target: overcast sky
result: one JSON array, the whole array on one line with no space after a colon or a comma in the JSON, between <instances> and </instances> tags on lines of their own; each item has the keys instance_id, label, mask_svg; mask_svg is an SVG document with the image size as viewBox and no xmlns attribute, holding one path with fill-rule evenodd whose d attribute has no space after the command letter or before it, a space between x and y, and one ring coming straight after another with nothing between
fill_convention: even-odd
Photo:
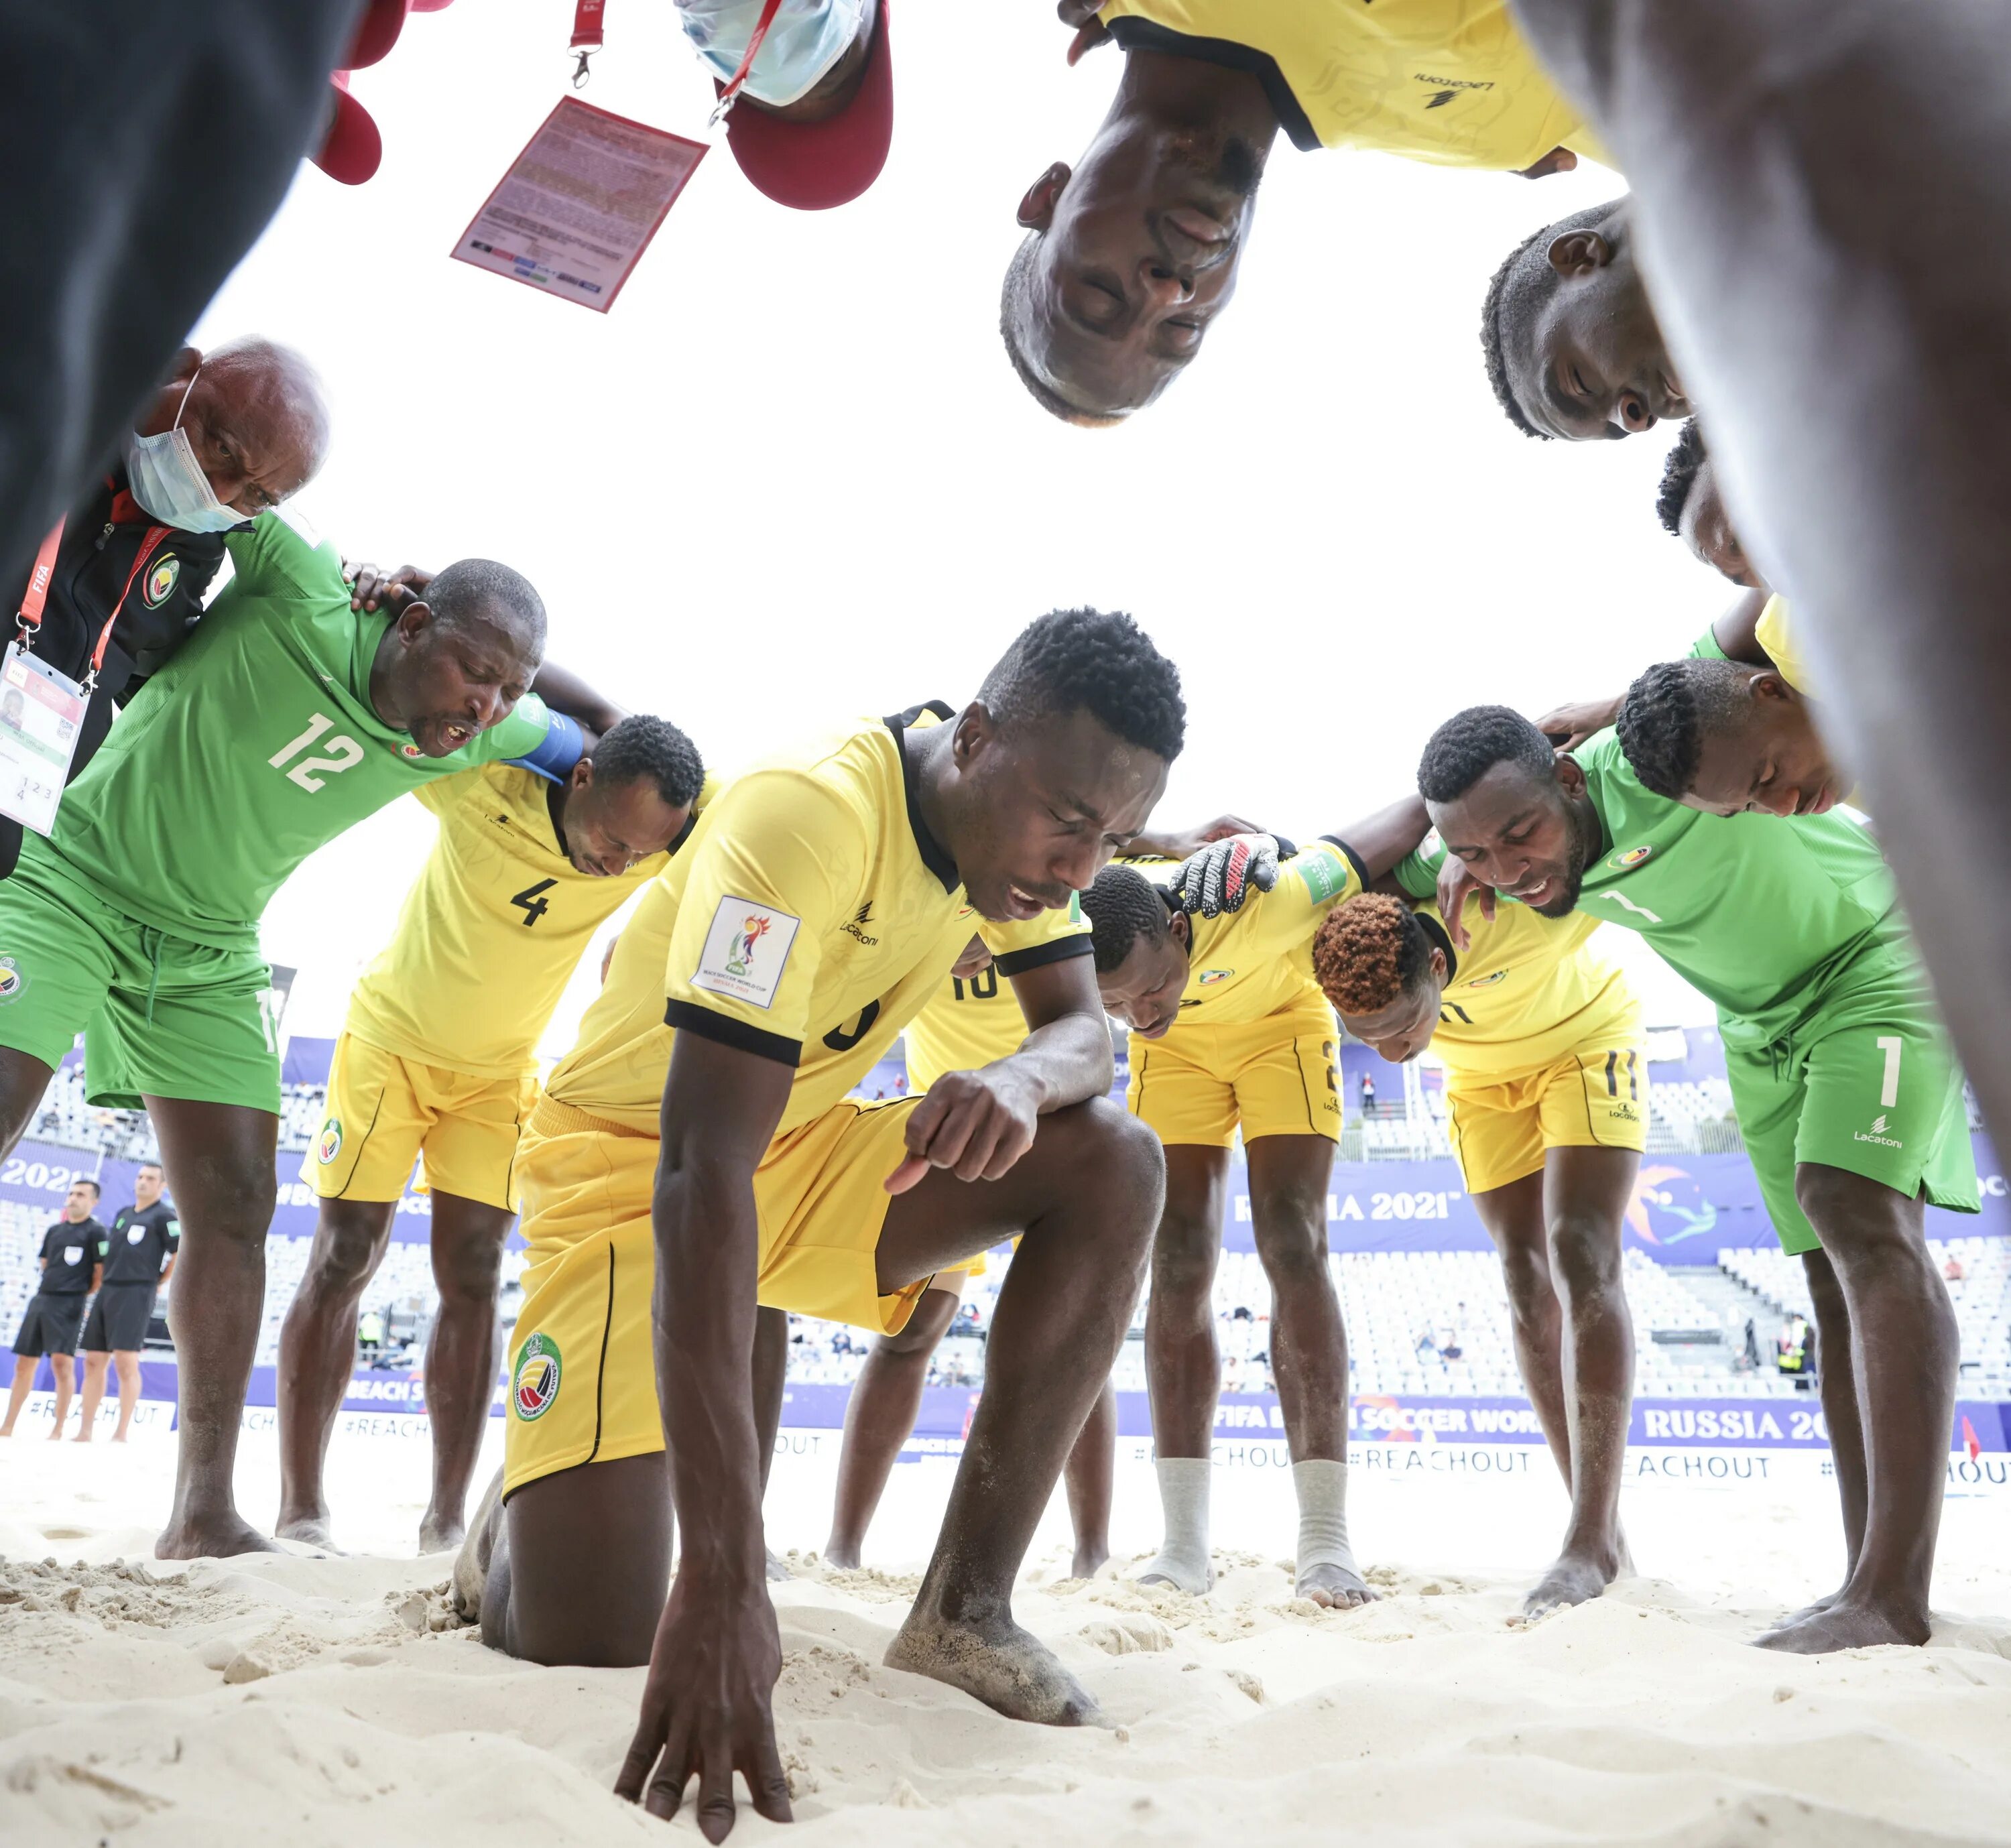
<instances>
[{"instance_id":1,"label":"overcast sky","mask_svg":"<svg viewBox=\"0 0 2011 1848\"><path fill-rule=\"evenodd\" d=\"M390 59L354 80L386 144L377 178L349 190L304 165L282 213L203 319L198 343L256 331L299 346L323 371L336 418L332 460L299 504L347 556L395 564L487 554L526 571L551 609L550 653L628 706L673 717L722 770L834 718L969 696L1019 626L1058 604L1128 609L1183 669L1191 721L1165 811L1181 820L1232 809L1301 835L1332 830L1401 793L1432 727L1463 704L1497 700L1536 714L1562 699L1618 689L1644 664L1683 653L1730 594L1656 523L1653 493L1673 428L1614 445L1537 443L1510 427L1488 392L1476 340L1480 296L1500 256L1535 225L1622 190L1598 167L1535 183L1346 153L1273 152L1237 297L1188 376L1127 429L1088 433L1054 423L1023 393L999 346L996 306L1019 195L1048 163L1079 155L1119 75L1114 46L1070 69L1046 0L899 1L892 20L899 101L888 167L864 201L823 215L789 212L753 191L722 144L707 156L611 312L603 316L449 260L447 252L566 84L570 11L560 0L465 0L440 15L414 15ZM267 915L268 955L301 969L288 1028L333 1035L355 973L383 942L434 826L415 803L400 803L307 862ZM586 98L654 126L702 137L711 91L665 0L616 0ZM1655 1023L1705 1023L1710 1007L1620 931ZM578 979L545 1048L562 1052L591 986Z\"/></svg>"}]
</instances>

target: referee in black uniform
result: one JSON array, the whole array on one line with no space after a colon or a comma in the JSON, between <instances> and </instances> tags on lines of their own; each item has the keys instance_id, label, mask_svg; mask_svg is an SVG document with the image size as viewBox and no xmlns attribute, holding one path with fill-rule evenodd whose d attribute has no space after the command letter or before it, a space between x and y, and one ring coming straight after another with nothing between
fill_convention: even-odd
<instances>
[{"instance_id":1,"label":"referee in black uniform","mask_svg":"<svg viewBox=\"0 0 2011 1848\"><path fill-rule=\"evenodd\" d=\"M40 1255L41 1280L37 1292L30 1301L12 1347L16 1358L9 1401L0 1437L11 1436L42 1355L50 1358L56 1397L52 1440L61 1437L74 1386L74 1358L87 1298L99 1287L107 1249L107 1230L94 1215L101 1191L96 1180L80 1177L69 1187L64 1218L48 1229Z\"/></svg>"},{"instance_id":2,"label":"referee in black uniform","mask_svg":"<svg viewBox=\"0 0 2011 1848\"><path fill-rule=\"evenodd\" d=\"M125 1441L140 1393L139 1358L160 1286L171 1277L179 1248L180 1227L173 1205L163 1198L164 1173L158 1163L142 1163L135 1177L135 1203L117 1213L110 1231L101 1286L84 1329L85 1371L78 1441L89 1441L105 1387L108 1360L116 1363L119 1383L120 1415L113 1441Z\"/></svg>"}]
</instances>

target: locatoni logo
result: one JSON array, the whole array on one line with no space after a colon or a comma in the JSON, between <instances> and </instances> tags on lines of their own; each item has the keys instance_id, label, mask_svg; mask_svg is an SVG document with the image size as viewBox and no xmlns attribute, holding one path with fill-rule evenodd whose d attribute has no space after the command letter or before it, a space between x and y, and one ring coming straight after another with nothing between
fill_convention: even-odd
<instances>
[{"instance_id":1,"label":"locatoni logo","mask_svg":"<svg viewBox=\"0 0 2011 1848\"><path fill-rule=\"evenodd\" d=\"M1868 1131L1854 1132L1853 1139L1859 1141L1874 1144L1895 1149L1903 1148L1902 1141L1886 1134L1887 1117L1881 1113L1872 1123Z\"/></svg>"},{"instance_id":2,"label":"locatoni logo","mask_svg":"<svg viewBox=\"0 0 2011 1848\"><path fill-rule=\"evenodd\" d=\"M326 1123L317 1145L317 1159L322 1166L329 1165L337 1158L343 1144L343 1129L339 1119L330 1118Z\"/></svg>"},{"instance_id":3,"label":"locatoni logo","mask_svg":"<svg viewBox=\"0 0 2011 1848\"><path fill-rule=\"evenodd\" d=\"M542 1417L556 1400L561 1383L562 1366L560 1349L550 1337L540 1331L530 1336L521 1351L513 1376L511 1401L517 1416L526 1422Z\"/></svg>"}]
</instances>

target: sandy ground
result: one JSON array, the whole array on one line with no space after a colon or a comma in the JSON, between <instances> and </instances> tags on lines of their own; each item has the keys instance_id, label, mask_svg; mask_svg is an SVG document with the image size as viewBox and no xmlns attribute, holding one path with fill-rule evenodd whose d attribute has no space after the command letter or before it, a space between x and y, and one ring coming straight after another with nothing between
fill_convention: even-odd
<instances>
[{"instance_id":1,"label":"sandy ground","mask_svg":"<svg viewBox=\"0 0 2011 1848\"><path fill-rule=\"evenodd\" d=\"M1753 1651L1742 1639L1836 1575L1831 1494L1816 1459L1771 1458L1764 1481L1645 1476L1627 1490L1626 1522L1643 1573L1596 1604L1525 1626L1515 1613L1562 1523L1562 1492L1535 1453L1443 1451L1444 1469L1356 1458L1351 1527L1382 1601L1344 1615L1294 1601L1283 1561L1292 1536L1289 1477L1245 1461L1217 1471L1218 1589L1204 1599L1146 1592L1118 1576L1066 1581L1066 1515L1050 1508L1017 1607L1101 1699L1112 1728L1065 1734L1003 1722L963 1695L880 1665L932 1536L950 1465L934 1461L899 1467L871 1541L879 1570L831 1572L817 1563L836 1451L830 1436L786 1435L770 1499L771 1539L794 1554L799 1576L776 1589L786 1660L775 1710L803 1844L1220 1843L1789 1844L2011 1841L2011 1491L1985 1490L1948 1501L1933 1645L1808 1661ZM126 1447L46 1444L27 1419L0 1456L0 1833L23 1844L469 1843L505 1839L541 1848L660 1839L665 1827L616 1802L608 1788L632 1731L642 1672L528 1668L493 1655L450 1622L440 1593L449 1561L410 1557L425 1484L423 1440L343 1436L332 1480L341 1538L375 1554L157 1565L147 1555L172 1475L172 1437L141 1429ZM1157 1538L1150 1465L1127 1455L1114 1528L1122 1572ZM270 1432L251 1432L240 1466L247 1512L269 1519L276 1479ZM736 1840L773 1832L745 1808Z\"/></svg>"}]
</instances>

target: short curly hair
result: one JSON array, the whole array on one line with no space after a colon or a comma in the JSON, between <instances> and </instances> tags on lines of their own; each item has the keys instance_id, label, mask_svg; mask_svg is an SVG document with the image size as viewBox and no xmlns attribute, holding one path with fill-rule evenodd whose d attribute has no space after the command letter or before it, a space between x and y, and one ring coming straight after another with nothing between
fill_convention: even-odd
<instances>
[{"instance_id":1,"label":"short curly hair","mask_svg":"<svg viewBox=\"0 0 2011 1848\"><path fill-rule=\"evenodd\" d=\"M1483 299L1480 336L1487 379L1499 405L1511 422L1526 436L1549 441L1550 436L1531 420L1516 395L1510 374L1507 353L1511 344L1522 343L1532 327L1539 309L1560 280L1547 258L1550 244L1561 235L1600 223L1618 201L1610 201L1584 209L1533 230L1510 251L1492 275Z\"/></svg>"},{"instance_id":2,"label":"short curly hair","mask_svg":"<svg viewBox=\"0 0 2011 1848\"><path fill-rule=\"evenodd\" d=\"M682 730L666 720L649 714L636 714L626 716L604 735L590 753L597 780L618 784L646 778L653 782L663 800L671 807L686 807L696 800L704 782L704 767L697 747Z\"/></svg>"},{"instance_id":3,"label":"short curly hair","mask_svg":"<svg viewBox=\"0 0 2011 1848\"><path fill-rule=\"evenodd\" d=\"M1393 896L1374 892L1359 894L1330 913L1316 931L1312 949L1315 979L1329 1001L1343 1015L1360 1016L1377 1013L1422 983L1429 972L1431 945L1425 932L1410 907Z\"/></svg>"},{"instance_id":4,"label":"short curly hair","mask_svg":"<svg viewBox=\"0 0 2011 1848\"><path fill-rule=\"evenodd\" d=\"M977 696L1002 731L1047 716L1085 710L1125 742L1171 761L1183 749L1186 713L1179 671L1128 614L1084 608L1053 611L1030 623L984 679Z\"/></svg>"},{"instance_id":5,"label":"short curly hair","mask_svg":"<svg viewBox=\"0 0 2011 1848\"><path fill-rule=\"evenodd\" d=\"M1105 867L1080 897L1081 910L1091 922L1093 963L1098 976L1114 974L1141 940L1150 945L1164 940L1170 928L1170 914L1162 892L1134 868L1114 864Z\"/></svg>"},{"instance_id":6,"label":"short curly hair","mask_svg":"<svg viewBox=\"0 0 2011 1848\"><path fill-rule=\"evenodd\" d=\"M1125 415L1087 411L1073 404L1039 376L1025 354L1021 330L1031 315L1030 305L1033 265L1041 234L1030 231L1016 248L1008 265L1002 287L999 327L1003 344L1016 376L1038 405L1059 419L1082 428L1109 428L1126 422Z\"/></svg>"},{"instance_id":7,"label":"short curly hair","mask_svg":"<svg viewBox=\"0 0 2011 1848\"><path fill-rule=\"evenodd\" d=\"M1428 741L1418 768L1418 788L1427 803L1447 803L1461 797L1498 763L1512 763L1541 777L1554 774L1555 758L1552 746L1532 721L1511 709L1497 704L1467 707L1440 725Z\"/></svg>"},{"instance_id":8,"label":"short curly hair","mask_svg":"<svg viewBox=\"0 0 2011 1848\"><path fill-rule=\"evenodd\" d=\"M1652 793L1678 801L1693 788L1706 735L1733 729L1746 710L1746 688L1755 671L1749 664L1709 658L1692 657L1651 666L1632 682L1616 717L1615 727L1621 750L1639 780Z\"/></svg>"},{"instance_id":9,"label":"short curly hair","mask_svg":"<svg viewBox=\"0 0 2011 1848\"><path fill-rule=\"evenodd\" d=\"M1668 453L1657 492L1657 513L1661 525L1669 534L1680 536L1682 521L1697 477L1708 458L1701 426L1694 417L1685 422L1677 441Z\"/></svg>"}]
</instances>

